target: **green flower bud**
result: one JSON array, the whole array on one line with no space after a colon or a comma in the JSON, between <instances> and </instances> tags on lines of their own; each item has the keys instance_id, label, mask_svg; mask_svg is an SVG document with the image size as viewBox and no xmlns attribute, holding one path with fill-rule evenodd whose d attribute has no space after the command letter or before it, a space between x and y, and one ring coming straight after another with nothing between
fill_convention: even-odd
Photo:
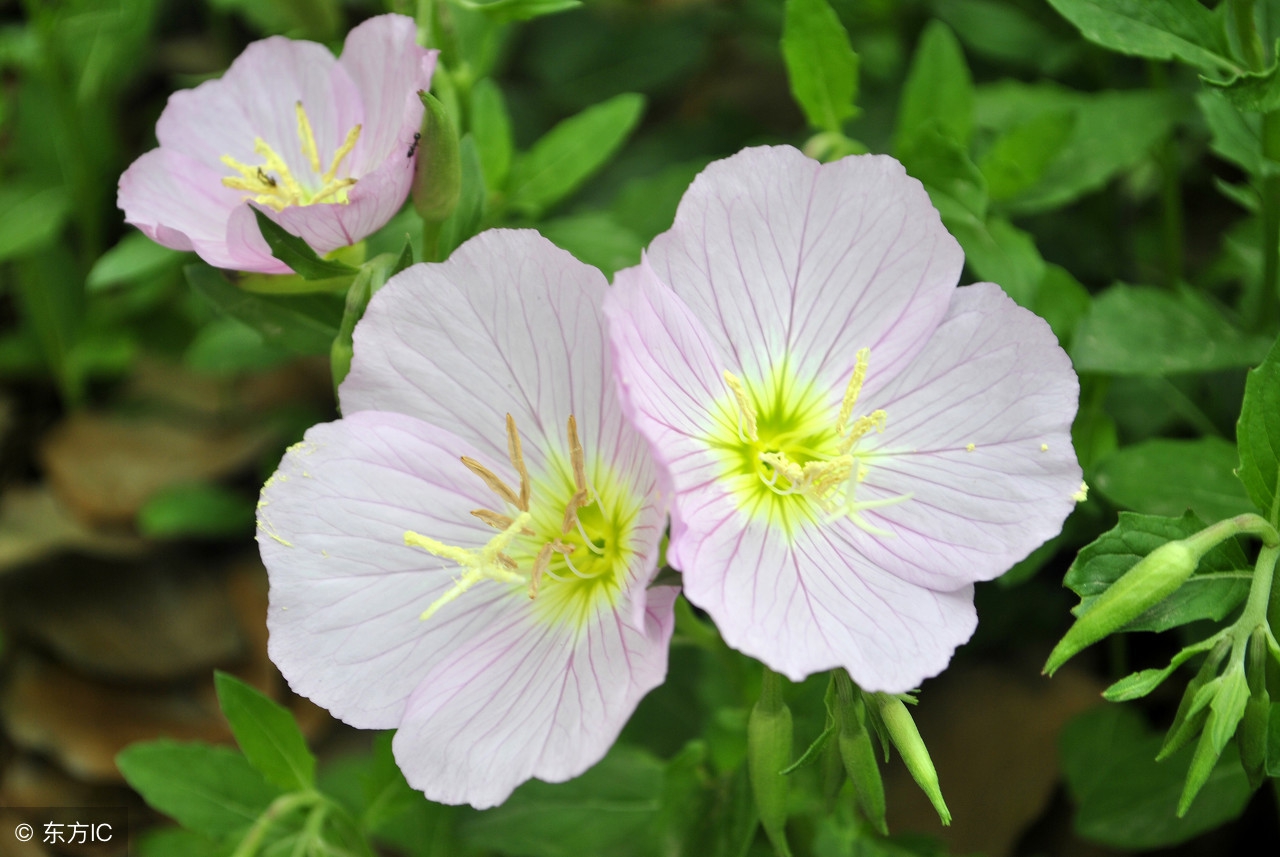
<instances>
[{"instance_id":1,"label":"green flower bud","mask_svg":"<svg viewBox=\"0 0 1280 857\"><path fill-rule=\"evenodd\" d=\"M1174 541L1158 547L1128 570L1096 599L1084 614L1080 616L1053 650L1043 671L1051 675L1065 662L1086 647L1110 635L1177 590L1194 571L1203 552L1193 548L1184 541Z\"/></svg>"},{"instance_id":2,"label":"green flower bud","mask_svg":"<svg viewBox=\"0 0 1280 857\"><path fill-rule=\"evenodd\" d=\"M335 393L349 371L353 355L353 331L356 324L362 317L374 288L374 280L377 279L379 287L386 278L385 261L381 257L363 265L348 289L343 316L338 332L331 345L330 364Z\"/></svg>"},{"instance_id":3,"label":"green flower bud","mask_svg":"<svg viewBox=\"0 0 1280 857\"><path fill-rule=\"evenodd\" d=\"M1179 750L1200 732L1208 716L1207 699L1201 698L1200 704L1196 705L1197 698L1205 687L1214 680L1222 663L1231 649L1231 639L1225 636L1213 648L1195 676L1187 685L1171 726L1156 760L1161 761Z\"/></svg>"},{"instance_id":4,"label":"green flower bud","mask_svg":"<svg viewBox=\"0 0 1280 857\"><path fill-rule=\"evenodd\" d=\"M878 712L891 741L898 750L909 772L930 800L944 825L950 825L951 816L942 795L936 770L926 747L906 707L898 697L888 694L878 693L873 695L878 707Z\"/></svg>"},{"instance_id":5,"label":"green flower bud","mask_svg":"<svg viewBox=\"0 0 1280 857\"><path fill-rule=\"evenodd\" d=\"M1177 812L1178 817L1183 817L1197 794L1209 777L1227 743L1231 738L1244 715L1249 698L1247 684L1243 670L1238 667L1229 670L1221 679L1209 708L1209 712L1186 779Z\"/></svg>"},{"instance_id":6,"label":"green flower bud","mask_svg":"<svg viewBox=\"0 0 1280 857\"><path fill-rule=\"evenodd\" d=\"M765 668L763 675L761 695L751 712L748 721L748 771L761 823L776 852L783 857L790 857L791 853L786 839L785 828L788 812L789 779L781 772L791 763L793 730L791 713L782 698L783 677Z\"/></svg>"},{"instance_id":7,"label":"green flower bud","mask_svg":"<svg viewBox=\"0 0 1280 857\"><path fill-rule=\"evenodd\" d=\"M836 742L829 740L823 748L820 764L821 786L825 815L831 815L835 810L835 806L845 779L846 773L837 738Z\"/></svg>"},{"instance_id":8,"label":"green flower bud","mask_svg":"<svg viewBox=\"0 0 1280 857\"><path fill-rule=\"evenodd\" d=\"M441 223L452 213L461 195L461 165L458 135L442 104L435 96L424 91L418 93L424 105L422 128L415 145L417 157L412 192L415 209L425 223Z\"/></svg>"},{"instance_id":9,"label":"green flower bud","mask_svg":"<svg viewBox=\"0 0 1280 857\"><path fill-rule=\"evenodd\" d=\"M1253 630L1248 645L1245 669L1246 679L1250 694L1236 736L1241 763L1252 788L1257 788L1266 780L1268 733L1271 702L1266 684L1266 672L1268 655L1267 629L1261 625Z\"/></svg>"},{"instance_id":10,"label":"green flower bud","mask_svg":"<svg viewBox=\"0 0 1280 857\"><path fill-rule=\"evenodd\" d=\"M864 816L881 835L887 835L886 806L883 784L871 735L866 726L865 705L861 693L841 670L836 672L837 701L836 716L838 721L837 744L844 769L853 783L858 805Z\"/></svg>"}]
</instances>

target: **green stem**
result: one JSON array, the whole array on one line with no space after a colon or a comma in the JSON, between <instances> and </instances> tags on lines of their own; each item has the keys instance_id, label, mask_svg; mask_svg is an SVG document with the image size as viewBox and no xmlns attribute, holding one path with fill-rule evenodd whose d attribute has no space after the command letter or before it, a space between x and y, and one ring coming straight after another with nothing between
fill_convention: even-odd
<instances>
[{"instance_id":1,"label":"green stem","mask_svg":"<svg viewBox=\"0 0 1280 857\"><path fill-rule=\"evenodd\" d=\"M785 685L785 681L782 676L767 667L762 667L762 676L761 691L758 704L761 711L770 714L780 712L784 706L783 697L783 689Z\"/></svg>"},{"instance_id":2,"label":"green stem","mask_svg":"<svg viewBox=\"0 0 1280 857\"><path fill-rule=\"evenodd\" d=\"M321 802L325 799L320 793L313 791L288 793L278 798L261 814L238 844L231 857L254 857L272 824L296 810Z\"/></svg>"},{"instance_id":3,"label":"green stem","mask_svg":"<svg viewBox=\"0 0 1280 857\"><path fill-rule=\"evenodd\" d=\"M1183 216L1180 183L1180 160L1177 140L1172 135L1159 146L1155 154L1162 176L1162 192L1161 228L1164 259L1164 273L1167 287L1173 289L1182 277ZM1169 86L1165 63L1148 61L1148 76L1152 89L1168 92Z\"/></svg>"},{"instance_id":4,"label":"green stem","mask_svg":"<svg viewBox=\"0 0 1280 857\"><path fill-rule=\"evenodd\" d=\"M1261 38L1257 31L1254 14L1255 0L1232 0L1230 5L1234 27L1238 36L1243 57L1249 69L1255 72L1265 70L1265 54Z\"/></svg>"},{"instance_id":5,"label":"green stem","mask_svg":"<svg viewBox=\"0 0 1280 857\"><path fill-rule=\"evenodd\" d=\"M1256 626L1267 623L1269 604L1272 600L1272 587L1275 567L1280 554L1280 545L1263 546L1259 554L1253 580L1245 607L1236 625L1236 629L1241 629L1246 639Z\"/></svg>"}]
</instances>

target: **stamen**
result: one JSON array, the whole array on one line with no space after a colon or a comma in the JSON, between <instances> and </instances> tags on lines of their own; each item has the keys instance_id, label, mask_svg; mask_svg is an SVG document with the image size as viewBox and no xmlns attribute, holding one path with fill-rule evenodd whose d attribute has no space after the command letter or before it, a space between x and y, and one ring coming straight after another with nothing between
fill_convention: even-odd
<instances>
[{"instance_id":1,"label":"stamen","mask_svg":"<svg viewBox=\"0 0 1280 857\"><path fill-rule=\"evenodd\" d=\"M482 508L480 509L471 510L470 514L476 517L486 524L498 530L503 530L512 525L513 521L511 517Z\"/></svg>"},{"instance_id":2,"label":"stamen","mask_svg":"<svg viewBox=\"0 0 1280 857\"><path fill-rule=\"evenodd\" d=\"M469 457L463 456L459 459L468 469L483 480L485 485L502 499L520 509L520 500L513 490L483 465Z\"/></svg>"},{"instance_id":3,"label":"stamen","mask_svg":"<svg viewBox=\"0 0 1280 857\"><path fill-rule=\"evenodd\" d=\"M839 448L841 454L846 454L851 450L858 440L874 429L878 433L883 433L887 419L887 413L880 408L870 414L858 418L849 428L848 433L841 441Z\"/></svg>"},{"instance_id":4,"label":"stamen","mask_svg":"<svg viewBox=\"0 0 1280 857\"><path fill-rule=\"evenodd\" d=\"M361 133L362 125L355 125L348 133L343 143L336 151L330 167L323 175L322 182L326 185L334 181L342 160L355 148ZM317 161L316 171L319 172L319 165ZM354 179L346 180L355 183Z\"/></svg>"},{"instance_id":5,"label":"stamen","mask_svg":"<svg viewBox=\"0 0 1280 857\"><path fill-rule=\"evenodd\" d=\"M287 194L295 199L303 198L303 190L293 177L286 162L274 149L261 138L255 138L255 153L264 158L266 162L262 169L276 172Z\"/></svg>"},{"instance_id":6,"label":"stamen","mask_svg":"<svg viewBox=\"0 0 1280 857\"><path fill-rule=\"evenodd\" d=\"M842 434L855 406L866 375L869 358L869 348L865 347L857 351L855 367L845 392L836 426L836 434Z\"/></svg>"},{"instance_id":7,"label":"stamen","mask_svg":"<svg viewBox=\"0 0 1280 857\"><path fill-rule=\"evenodd\" d=\"M564 516L562 520L562 534L566 534L573 528L577 518L577 510L582 507L588 504L587 494L585 490L578 490L570 499L566 505Z\"/></svg>"},{"instance_id":8,"label":"stamen","mask_svg":"<svg viewBox=\"0 0 1280 857\"><path fill-rule=\"evenodd\" d=\"M722 374L725 381L735 398L738 409L738 430L739 440L745 443L758 441L758 434L756 416L741 380L728 370L724 370Z\"/></svg>"},{"instance_id":9,"label":"stamen","mask_svg":"<svg viewBox=\"0 0 1280 857\"><path fill-rule=\"evenodd\" d=\"M453 587L438 598L420 615L420 620L427 620L441 608L465 593L472 585L486 578L509 583L524 583L524 578L516 572L517 564L504 552L509 543L526 528L533 518L529 513L523 512L512 521L511 525L495 536L483 548L471 549L450 545L412 531L406 531L404 535L405 544L412 547L419 547L434 555L450 561L467 570L461 577L455 580Z\"/></svg>"},{"instance_id":10,"label":"stamen","mask_svg":"<svg viewBox=\"0 0 1280 857\"><path fill-rule=\"evenodd\" d=\"M567 423L567 432L575 486L579 493L586 493L588 489L586 474L584 450L579 438L575 416L570 414Z\"/></svg>"},{"instance_id":11,"label":"stamen","mask_svg":"<svg viewBox=\"0 0 1280 857\"><path fill-rule=\"evenodd\" d=\"M536 598L542 575L548 572L552 548L551 543L545 543L539 551L534 562L529 585L529 599Z\"/></svg>"},{"instance_id":12,"label":"stamen","mask_svg":"<svg viewBox=\"0 0 1280 857\"><path fill-rule=\"evenodd\" d=\"M321 173L322 167L312 127L301 100L295 102L295 110L297 115L298 135L302 145L303 154L307 157L314 173Z\"/></svg>"},{"instance_id":13,"label":"stamen","mask_svg":"<svg viewBox=\"0 0 1280 857\"><path fill-rule=\"evenodd\" d=\"M517 506L523 511L528 511L531 492L529 474L523 457L521 440L513 417L509 412L506 417L509 456L520 477L520 491Z\"/></svg>"}]
</instances>

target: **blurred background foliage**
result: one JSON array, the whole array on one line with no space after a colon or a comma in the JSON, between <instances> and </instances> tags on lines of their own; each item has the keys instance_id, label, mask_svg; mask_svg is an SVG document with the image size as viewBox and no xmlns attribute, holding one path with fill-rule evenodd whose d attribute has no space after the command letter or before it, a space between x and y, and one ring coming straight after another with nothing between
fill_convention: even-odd
<instances>
[{"instance_id":1,"label":"blurred background foliage","mask_svg":"<svg viewBox=\"0 0 1280 857\"><path fill-rule=\"evenodd\" d=\"M445 63L432 88L462 133L462 201L440 235L440 255L484 227L528 225L607 274L638 261L643 247L670 224L681 194L703 165L749 145L791 143L823 158L854 150L894 154L923 182L966 253L965 281L991 280L1048 320L1082 375L1075 441L1092 493L1057 538L977 595L981 627L947 674L925 686L918 716L957 822L944 831L897 761L886 770L892 840L867 838L844 797L825 793L817 766L794 775L791 833L798 854L834 855L1227 853L1256 834L1278 842L1276 801L1268 788L1254 795L1228 757L1185 820L1172 817L1189 758L1151 762L1178 699L1176 688L1123 708L1094 708L1101 687L1132 669L1166 662L1186 629L1230 615L1245 591L1231 580L1184 612L1174 634L1118 637L1048 683L1037 675L1075 600L1061 583L1075 551L1115 524L1118 510L1214 520L1251 507L1231 469L1246 368L1262 360L1278 328L1277 296L1265 289L1263 197L1270 172L1259 121L1176 63L1122 56L1087 42L1049 3L1032 0L830 0L857 57L855 110L812 117L793 100L784 57L782 0L529 0L491 4L454 0L439 4L431 35ZM348 28L374 13L419 11L410 0L0 0L0 681L0 806L131 804L142 828L156 825L115 767L116 752L153 737L230 743L210 674L221 667L287 707L321 757L319 784L392 855L771 854L756 826L743 765L747 708L759 693L758 672L690 611L681 617L669 681L645 700L613 754L579 781L561 786L529 783L504 807L483 813L429 805L402 783L383 738L374 744L288 692L265 656L265 580L251 540L257 487L305 427L336 415L327 356L343 319L344 295L292 279L182 273L195 257L160 248L123 224L113 190L126 165L155 144L154 125L169 93L219 75L248 42L273 33L322 41L337 51ZM185 769L240 783L231 814L203 814L130 780L186 830L156 828L137 852L148 856L222 854L282 791L224 750L192 750ZM800 748L824 728L823 680L789 688ZM420 241L423 225L409 206L362 249L368 257ZM1262 3L1261 16L1280 19L1280 3ZM275 853L297 846L277 830Z\"/></svg>"}]
</instances>

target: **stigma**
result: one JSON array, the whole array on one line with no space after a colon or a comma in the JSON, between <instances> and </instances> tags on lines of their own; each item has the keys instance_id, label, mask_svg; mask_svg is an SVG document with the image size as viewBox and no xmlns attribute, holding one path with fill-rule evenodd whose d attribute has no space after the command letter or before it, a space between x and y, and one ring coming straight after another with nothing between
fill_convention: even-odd
<instances>
[{"instance_id":1,"label":"stigma","mask_svg":"<svg viewBox=\"0 0 1280 857\"><path fill-rule=\"evenodd\" d=\"M305 206L320 203L348 204L348 190L358 181L351 177L338 178L343 162L356 146L363 126L357 125L350 129L343 142L336 150L327 168L322 163L312 127L302 102L298 101L295 106L299 142L311 174L300 181L292 172L287 162L273 147L260 137L255 138L254 151L264 162L258 165L245 164L228 155L221 156L221 161L239 174L221 179L224 186L246 192L253 201L279 212L290 206Z\"/></svg>"},{"instance_id":2,"label":"stigma","mask_svg":"<svg viewBox=\"0 0 1280 857\"><path fill-rule=\"evenodd\" d=\"M524 456L522 440L512 415L506 414L507 454L519 480L514 488L478 460L463 455L460 462L494 494L496 508L475 508L469 514L499 532L480 548L466 548L450 545L410 530L404 534L405 544L452 562L464 571L451 588L430 604L420 617L424 621L479 582L489 580L521 587L532 601L549 582L592 581L614 571L612 562L605 555L607 547L598 543L606 540L589 532L582 518L583 511L596 505L598 497L588 481L585 454L574 415L570 415L566 425L572 490L560 509L556 497L564 498L564 493L548 490L535 493Z\"/></svg>"},{"instance_id":3,"label":"stigma","mask_svg":"<svg viewBox=\"0 0 1280 857\"><path fill-rule=\"evenodd\" d=\"M800 498L817 509L827 522L847 518L864 530L877 535L892 535L872 525L860 513L910 500L910 494L874 500L857 500L857 488L866 478L870 468L870 455L858 449L860 440L872 432L884 432L888 414L881 408L856 416L858 401L868 373L870 350L864 347L857 352L855 364L833 423L825 425L788 425L789 419L775 415L762 420L743 381L727 370L722 373L736 410L737 440L761 486L775 496ZM778 403L788 403L791 378L779 379ZM789 409L783 404L773 405L782 414ZM790 403L794 412L803 410ZM760 427L768 423L768 432Z\"/></svg>"}]
</instances>

